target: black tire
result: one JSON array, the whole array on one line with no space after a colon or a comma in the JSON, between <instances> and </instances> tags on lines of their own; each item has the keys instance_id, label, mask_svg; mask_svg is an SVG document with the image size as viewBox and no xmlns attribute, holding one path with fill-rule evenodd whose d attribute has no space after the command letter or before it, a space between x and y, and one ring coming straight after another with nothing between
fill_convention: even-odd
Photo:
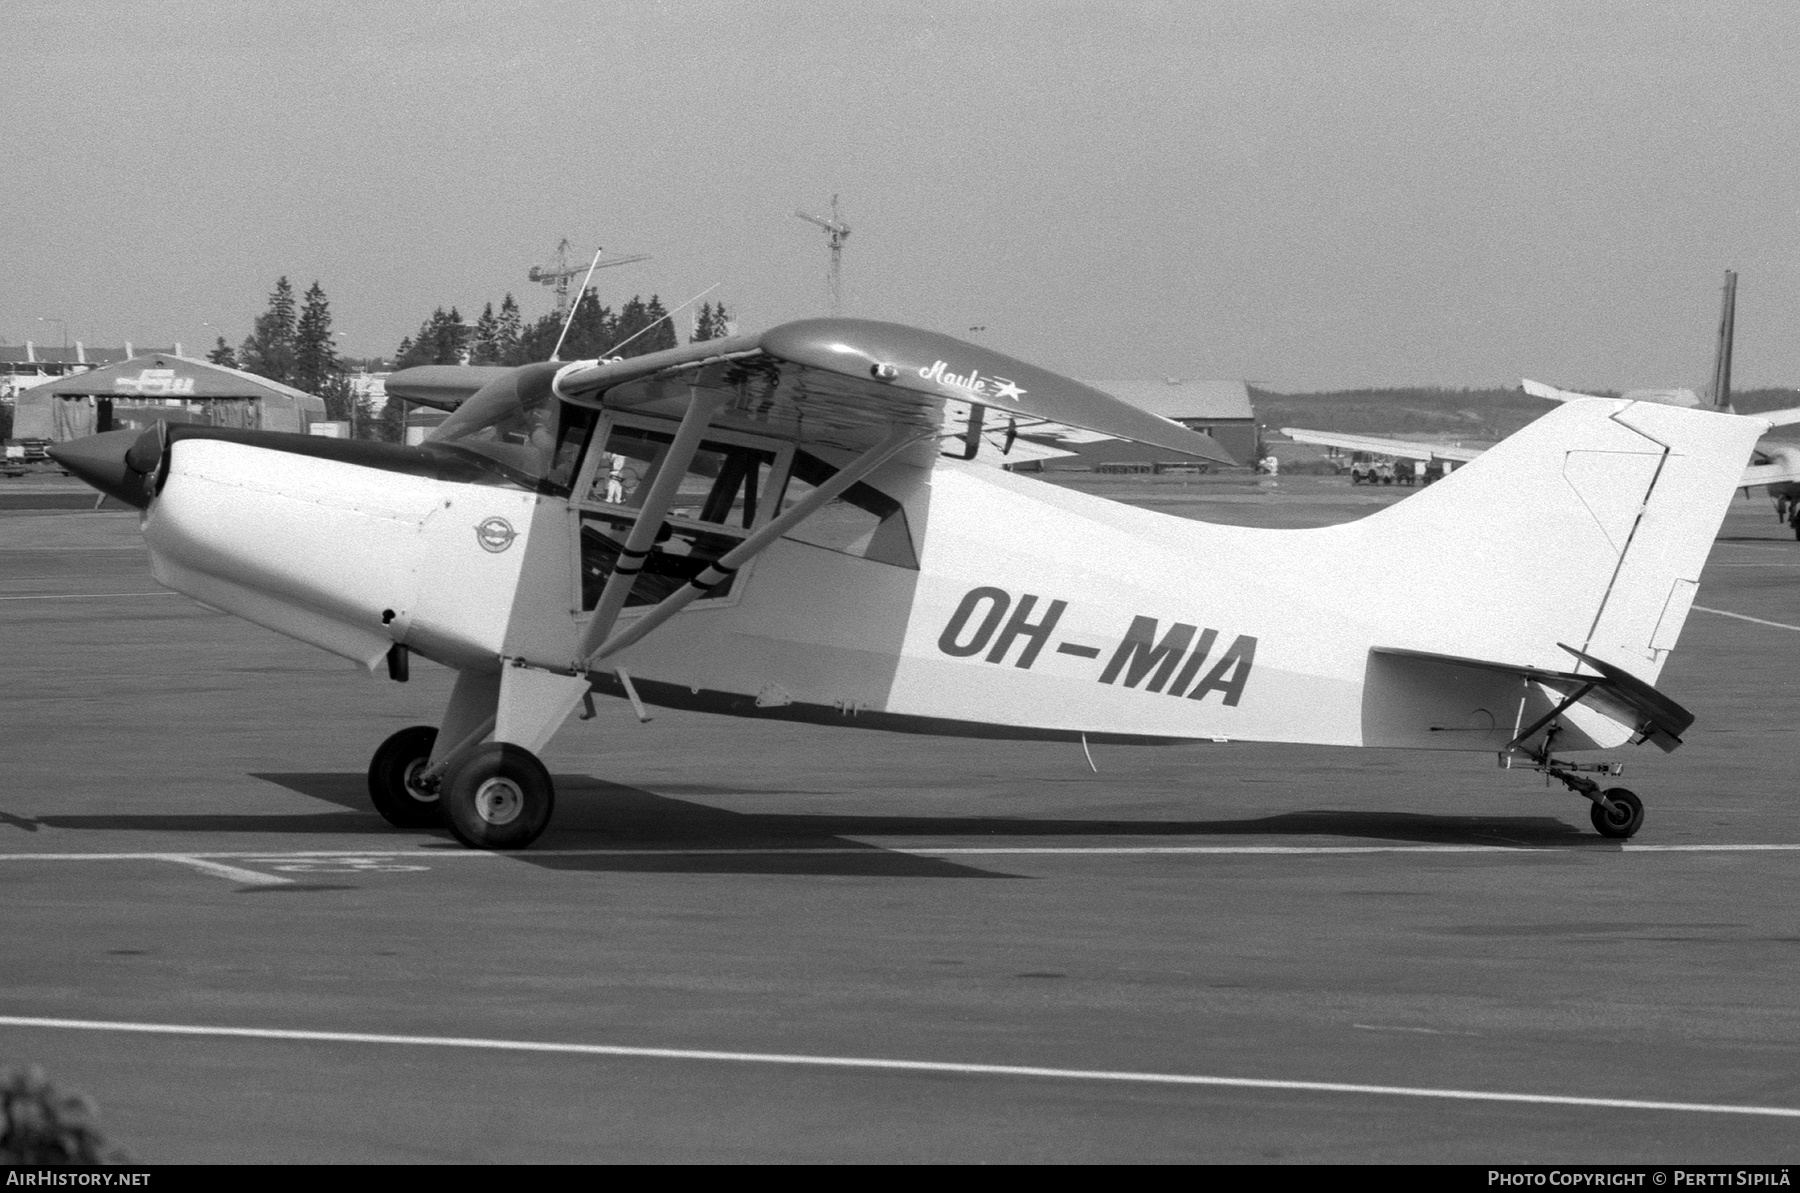
<instances>
[{"instance_id":1,"label":"black tire","mask_svg":"<svg viewBox=\"0 0 1800 1193\"><path fill-rule=\"evenodd\" d=\"M1644 819L1644 808L1641 800L1636 794L1626 788L1612 788L1603 793L1613 807L1611 814L1598 803L1591 804L1591 820L1596 830L1603 836L1615 839L1626 839L1637 833L1642 826Z\"/></svg>"},{"instance_id":2,"label":"black tire","mask_svg":"<svg viewBox=\"0 0 1800 1193\"><path fill-rule=\"evenodd\" d=\"M554 810L554 788L548 772L534 754L514 744L488 742L479 747L447 773L440 788L444 822L460 841L473 848L500 850L524 849L546 829Z\"/></svg>"},{"instance_id":3,"label":"black tire","mask_svg":"<svg viewBox=\"0 0 1800 1193\"><path fill-rule=\"evenodd\" d=\"M392 825L402 828L437 827L441 821L439 793L417 784L416 774L425 767L438 734L434 726L413 726L392 734L375 752L368 770L369 791L374 808Z\"/></svg>"}]
</instances>

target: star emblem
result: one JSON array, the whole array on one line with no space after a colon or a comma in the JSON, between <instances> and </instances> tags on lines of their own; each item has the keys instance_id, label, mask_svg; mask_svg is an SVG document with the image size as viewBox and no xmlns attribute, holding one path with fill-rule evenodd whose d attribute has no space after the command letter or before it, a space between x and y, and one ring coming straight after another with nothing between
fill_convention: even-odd
<instances>
[{"instance_id":1,"label":"star emblem","mask_svg":"<svg viewBox=\"0 0 1800 1193\"><path fill-rule=\"evenodd\" d=\"M1011 401L1017 401L1026 391L1019 387L1010 380L996 378L1000 383L994 391L996 397Z\"/></svg>"}]
</instances>

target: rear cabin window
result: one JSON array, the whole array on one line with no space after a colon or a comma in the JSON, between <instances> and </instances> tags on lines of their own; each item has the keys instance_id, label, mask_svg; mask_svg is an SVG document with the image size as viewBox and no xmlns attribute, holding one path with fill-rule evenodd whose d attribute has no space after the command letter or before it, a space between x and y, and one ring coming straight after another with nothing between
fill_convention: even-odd
<instances>
[{"instance_id":1,"label":"rear cabin window","mask_svg":"<svg viewBox=\"0 0 1800 1193\"><path fill-rule=\"evenodd\" d=\"M919 565L903 506L895 498L859 481L784 536L792 540L884 564L915 570ZM839 471L821 459L796 450L781 500L781 511L785 511Z\"/></svg>"}]
</instances>

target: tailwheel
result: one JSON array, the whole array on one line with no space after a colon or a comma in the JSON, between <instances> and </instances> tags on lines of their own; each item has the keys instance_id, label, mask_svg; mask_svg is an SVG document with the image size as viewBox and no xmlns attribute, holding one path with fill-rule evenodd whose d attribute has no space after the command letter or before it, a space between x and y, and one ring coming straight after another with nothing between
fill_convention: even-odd
<instances>
[{"instance_id":1,"label":"tailwheel","mask_svg":"<svg viewBox=\"0 0 1800 1193\"><path fill-rule=\"evenodd\" d=\"M1603 836L1616 839L1625 839L1632 836L1641 828L1644 818L1644 807L1642 801L1633 791L1616 786L1601 793L1607 804L1595 800L1590 809L1593 826Z\"/></svg>"},{"instance_id":2,"label":"tailwheel","mask_svg":"<svg viewBox=\"0 0 1800 1193\"><path fill-rule=\"evenodd\" d=\"M441 822L439 784L422 778L439 731L433 726L413 726L392 734L374 753L368 772L369 791L374 808L392 825L402 828L436 827Z\"/></svg>"},{"instance_id":3,"label":"tailwheel","mask_svg":"<svg viewBox=\"0 0 1800 1193\"><path fill-rule=\"evenodd\" d=\"M1591 802L1590 816L1595 829L1604 837L1621 840L1631 837L1641 829L1644 818L1644 804L1635 793L1623 787L1601 789L1600 784L1585 774L1617 776L1623 772L1623 762L1579 763L1553 757L1549 752L1557 727L1552 725L1541 752L1527 755L1527 766L1546 775L1546 781L1554 780L1561 783L1573 793Z\"/></svg>"},{"instance_id":4,"label":"tailwheel","mask_svg":"<svg viewBox=\"0 0 1800 1193\"><path fill-rule=\"evenodd\" d=\"M530 752L514 744L489 742L479 746L449 769L440 786L444 822L458 839L472 848L504 850L523 849L546 829L554 808L554 787L545 766Z\"/></svg>"}]
</instances>

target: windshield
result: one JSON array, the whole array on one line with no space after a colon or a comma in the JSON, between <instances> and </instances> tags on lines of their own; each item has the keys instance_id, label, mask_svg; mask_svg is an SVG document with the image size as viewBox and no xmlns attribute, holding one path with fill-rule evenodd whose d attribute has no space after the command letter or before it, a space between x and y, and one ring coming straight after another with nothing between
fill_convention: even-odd
<instances>
[{"instance_id":1,"label":"windshield","mask_svg":"<svg viewBox=\"0 0 1800 1193\"><path fill-rule=\"evenodd\" d=\"M567 496L596 414L594 410L567 405L555 397L550 385L560 365L550 364L520 368L494 381L473 395L439 426L427 442L432 445L478 456L496 465L504 476L542 492Z\"/></svg>"}]
</instances>

